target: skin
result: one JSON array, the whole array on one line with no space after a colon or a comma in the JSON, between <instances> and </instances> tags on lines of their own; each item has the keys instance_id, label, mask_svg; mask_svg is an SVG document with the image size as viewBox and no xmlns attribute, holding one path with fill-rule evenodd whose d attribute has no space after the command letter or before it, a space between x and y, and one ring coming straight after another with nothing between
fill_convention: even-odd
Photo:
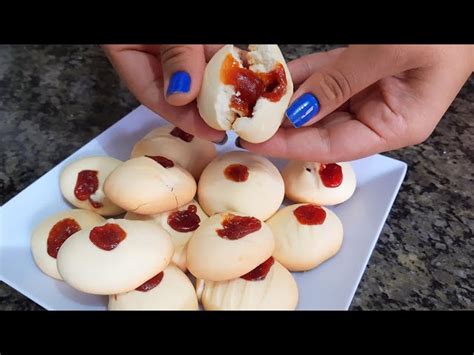
<instances>
[{"instance_id":1,"label":"skin","mask_svg":"<svg viewBox=\"0 0 474 355\"><path fill-rule=\"evenodd\" d=\"M474 46L464 45L357 45L309 55L296 59L288 64L296 90L292 102L306 92L314 93L320 103L321 111L301 128L294 128L288 120L284 122L274 137L264 143L254 144L241 140L241 145L250 151L270 156L325 163L352 160L383 152L421 143L428 138L474 69ZM126 45L102 46L121 77L138 100L179 127L201 137L217 142L223 139L224 133L208 127L200 117L195 102L201 83L206 62L222 46ZM169 78L176 70L185 70L193 77L190 93L165 96Z\"/></svg>"}]
</instances>

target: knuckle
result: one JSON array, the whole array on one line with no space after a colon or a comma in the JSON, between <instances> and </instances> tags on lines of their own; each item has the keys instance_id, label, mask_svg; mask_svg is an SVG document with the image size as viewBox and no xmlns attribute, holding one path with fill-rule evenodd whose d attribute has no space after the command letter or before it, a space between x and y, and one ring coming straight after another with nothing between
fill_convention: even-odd
<instances>
[{"instance_id":1,"label":"knuckle","mask_svg":"<svg viewBox=\"0 0 474 355\"><path fill-rule=\"evenodd\" d=\"M161 57L162 61L166 63L173 64L179 62L182 58L186 56L191 55L194 49L193 46L185 45L167 45L162 47L161 52Z\"/></svg>"},{"instance_id":2,"label":"knuckle","mask_svg":"<svg viewBox=\"0 0 474 355\"><path fill-rule=\"evenodd\" d=\"M320 88L323 94L328 101L333 101L336 105L340 105L349 99L352 95L352 91L351 84L349 78L345 74L340 71L335 69L331 69L323 73L322 74L320 82Z\"/></svg>"}]
</instances>

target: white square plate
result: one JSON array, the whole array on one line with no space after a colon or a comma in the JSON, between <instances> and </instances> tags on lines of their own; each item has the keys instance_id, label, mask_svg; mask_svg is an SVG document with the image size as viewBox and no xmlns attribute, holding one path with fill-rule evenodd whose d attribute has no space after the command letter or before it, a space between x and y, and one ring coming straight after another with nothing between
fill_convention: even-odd
<instances>
[{"instance_id":1,"label":"white square plate","mask_svg":"<svg viewBox=\"0 0 474 355\"><path fill-rule=\"evenodd\" d=\"M59 187L59 175L64 166L70 161L92 155L107 155L123 160L127 159L133 145L150 130L166 122L145 107L140 106L10 200L0 210L0 279L48 310L106 310L106 297L85 294L71 288L63 282L55 280L42 273L35 265L30 250L30 237L33 229L47 216L71 207L62 197ZM370 157L352 162L358 181L356 192L350 200L331 209L340 217L344 226L344 240L341 250L336 256L315 269L308 272L294 274L297 281L300 295L298 310L346 310L349 306L373 249L405 175L407 166L403 162L379 155ZM217 147L220 152L236 149L233 143L236 136L230 131L227 145ZM285 160L271 159L280 169L285 165Z\"/></svg>"}]
</instances>

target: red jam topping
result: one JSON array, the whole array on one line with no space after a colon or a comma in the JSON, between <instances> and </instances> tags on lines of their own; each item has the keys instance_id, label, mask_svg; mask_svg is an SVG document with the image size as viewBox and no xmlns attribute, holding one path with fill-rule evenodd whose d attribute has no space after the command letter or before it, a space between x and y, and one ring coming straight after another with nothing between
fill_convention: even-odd
<instances>
[{"instance_id":1,"label":"red jam topping","mask_svg":"<svg viewBox=\"0 0 474 355\"><path fill-rule=\"evenodd\" d=\"M247 180L249 175L249 173L248 169L245 165L237 164L232 164L228 166L224 169L224 174L226 178L232 181L239 182L243 182Z\"/></svg>"},{"instance_id":2,"label":"red jam topping","mask_svg":"<svg viewBox=\"0 0 474 355\"><path fill-rule=\"evenodd\" d=\"M332 188L340 186L343 178L342 169L340 165L333 163L328 164L321 164L319 170L319 174L323 183L327 187Z\"/></svg>"},{"instance_id":3,"label":"red jam topping","mask_svg":"<svg viewBox=\"0 0 474 355\"><path fill-rule=\"evenodd\" d=\"M274 263L274 259L275 258L271 257L264 262L251 271L240 277L248 281L253 281L264 280L269 272L271 268Z\"/></svg>"},{"instance_id":4,"label":"red jam topping","mask_svg":"<svg viewBox=\"0 0 474 355\"><path fill-rule=\"evenodd\" d=\"M293 212L297 219L299 223L306 225L319 225L324 223L326 216L326 211L322 208L316 205L311 204L307 204L296 208Z\"/></svg>"},{"instance_id":5,"label":"red jam topping","mask_svg":"<svg viewBox=\"0 0 474 355\"><path fill-rule=\"evenodd\" d=\"M167 221L171 228L179 232L185 233L190 232L196 230L199 226L201 221L199 216L197 214L197 207L194 205L189 205L186 210L176 211L170 214Z\"/></svg>"},{"instance_id":6,"label":"red jam topping","mask_svg":"<svg viewBox=\"0 0 474 355\"><path fill-rule=\"evenodd\" d=\"M217 229L216 231L219 236L225 239L236 240L261 229L261 221L254 217L246 217L238 216L231 214L227 214L224 218L222 222L223 229Z\"/></svg>"},{"instance_id":7,"label":"red jam topping","mask_svg":"<svg viewBox=\"0 0 474 355\"><path fill-rule=\"evenodd\" d=\"M184 131L177 127L176 127L169 133L173 136L177 137L186 142L190 142L193 140L194 136Z\"/></svg>"},{"instance_id":8,"label":"red jam topping","mask_svg":"<svg viewBox=\"0 0 474 355\"><path fill-rule=\"evenodd\" d=\"M150 279L135 289L138 291L145 292L149 291L159 285L163 278L164 274L163 270L162 272L161 272Z\"/></svg>"},{"instance_id":9,"label":"red jam topping","mask_svg":"<svg viewBox=\"0 0 474 355\"><path fill-rule=\"evenodd\" d=\"M252 117L254 106L260 97L266 98L270 101L275 102L279 101L286 91L287 83L286 74L282 64L278 63L272 71L266 73L260 72L254 72L246 67L241 67L239 62L230 54L228 54L221 68L221 81L226 85L233 85L237 94L233 95L231 99L230 107L239 113L242 117Z\"/></svg>"},{"instance_id":10,"label":"red jam topping","mask_svg":"<svg viewBox=\"0 0 474 355\"><path fill-rule=\"evenodd\" d=\"M51 229L48 236L47 243L47 252L51 257L56 258L59 250L63 243L73 234L82 229L75 220L71 218L65 218L54 225Z\"/></svg>"},{"instance_id":11,"label":"red jam topping","mask_svg":"<svg viewBox=\"0 0 474 355\"><path fill-rule=\"evenodd\" d=\"M154 160L161 165L166 168L170 168L174 166L174 162L162 156L150 156L146 155L146 157L147 157Z\"/></svg>"},{"instance_id":12,"label":"red jam topping","mask_svg":"<svg viewBox=\"0 0 474 355\"><path fill-rule=\"evenodd\" d=\"M92 170L81 170L78 174L74 191L75 196L78 200L83 201L88 200L94 208L99 208L103 206L103 204L93 200L89 197L97 191L99 184L98 175L98 171Z\"/></svg>"},{"instance_id":13,"label":"red jam topping","mask_svg":"<svg viewBox=\"0 0 474 355\"><path fill-rule=\"evenodd\" d=\"M102 226L98 226L93 228L90 233L89 238L93 244L94 244L99 248L108 251L115 249L119 244L122 241L126 238L126 233L118 224L108 223Z\"/></svg>"}]
</instances>

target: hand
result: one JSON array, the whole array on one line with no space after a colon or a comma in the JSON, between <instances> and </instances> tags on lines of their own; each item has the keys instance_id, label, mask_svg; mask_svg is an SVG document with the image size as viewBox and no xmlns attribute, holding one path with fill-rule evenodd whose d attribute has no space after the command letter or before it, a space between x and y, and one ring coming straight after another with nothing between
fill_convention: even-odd
<instances>
[{"instance_id":1,"label":"hand","mask_svg":"<svg viewBox=\"0 0 474 355\"><path fill-rule=\"evenodd\" d=\"M322 53L311 54L288 63L295 86L299 86L287 111L287 119L274 137L264 143L256 144L240 141L242 147L254 152L276 157L327 163L353 160L386 151L420 143L428 138L474 69L474 46L418 46L373 45L369 46L351 46Z\"/></svg>"},{"instance_id":2,"label":"hand","mask_svg":"<svg viewBox=\"0 0 474 355\"><path fill-rule=\"evenodd\" d=\"M225 133L211 128L204 122L198 112L195 99L199 92L206 63L221 46L216 45L103 45L103 49L116 70L129 89L142 104L185 131L194 135L216 142L222 142L226 137Z\"/></svg>"}]
</instances>

